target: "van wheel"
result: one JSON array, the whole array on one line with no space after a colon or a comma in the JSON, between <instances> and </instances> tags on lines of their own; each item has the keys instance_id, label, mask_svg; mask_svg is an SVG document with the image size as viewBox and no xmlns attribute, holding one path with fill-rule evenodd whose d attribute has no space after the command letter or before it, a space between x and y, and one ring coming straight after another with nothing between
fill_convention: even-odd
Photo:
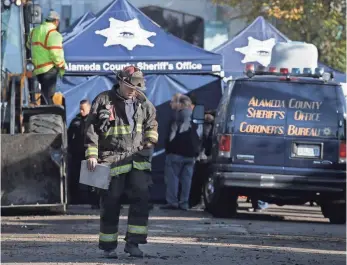
<instances>
[{"instance_id":1,"label":"van wheel","mask_svg":"<svg viewBox=\"0 0 347 265\"><path fill-rule=\"evenodd\" d=\"M333 224L345 224L346 222L346 202L330 202L322 205L321 204L322 215L323 213L324 217L329 218L330 223Z\"/></svg>"},{"instance_id":2,"label":"van wheel","mask_svg":"<svg viewBox=\"0 0 347 265\"><path fill-rule=\"evenodd\" d=\"M230 189L216 185L210 176L204 184L203 192L204 202L207 211L215 217L224 218L229 218L235 216L237 212L237 203L238 195L231 193Z\"/></svg>"}]
</instances>

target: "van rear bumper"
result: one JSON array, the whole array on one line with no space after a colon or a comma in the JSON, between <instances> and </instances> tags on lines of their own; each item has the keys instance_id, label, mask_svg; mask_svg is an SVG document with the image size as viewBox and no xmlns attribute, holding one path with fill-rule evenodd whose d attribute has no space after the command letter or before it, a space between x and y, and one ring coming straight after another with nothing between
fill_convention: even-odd
<instances>
[{"instance_id":1,"label":"van rear bumper","mask_svg":"<svg viewBox=\"0 0 347 265\"><path fill-rule=\"evenodd\" d=\"M227 187L246 189L288 190L295 191L321 192L322 193L338 193L345 192L346 188L346 178L344 177L329 176L323 177L306 176L292 175L270 174L259 173L235 172L220 172L216 171L213 175L217 183L222 186Z\"/></svg>"}]
</instances>

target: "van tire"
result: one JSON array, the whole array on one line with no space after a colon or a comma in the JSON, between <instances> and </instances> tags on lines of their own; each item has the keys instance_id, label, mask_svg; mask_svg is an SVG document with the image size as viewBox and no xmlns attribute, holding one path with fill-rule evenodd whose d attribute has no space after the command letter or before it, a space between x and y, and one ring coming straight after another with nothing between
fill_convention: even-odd
<instances>
[{"instance_id":1,"label":"van tire","mask_svg":"<svg viewBox=\"0 0 347 265\"><path fill-rule=\"evenodd\" d=\"M203 195L205 207L207 212L211 213L214 217L221 218L228 218L236 216L238 204L237 203L238 195L231 192L231 190L225 187L221 187L217 185L214 185L215 189L216 189L211 197L207 196L207 191L208 187L211 183L210 177L204 184L203 191Z\"/></svg>"},{"instance_id":2,"label":"van tire","mask_svg":"<svg viewBox=\"0 0 347 265\"><path fill-rule=\"evenodd\" d=\"M29 117L28 132L31 133L52 134L59 134L64 132L64 123L63 119L60 115L52 114L37 114L39 115L34 115Z\"/></svg>"},{"instance_id":3,"label":"van tire","mask_svg":"<svg viewBox=\"0 0 347 265\"><path fill-rule=\"evenodd\" d=\"M322 205L321 206L322 214L325 216L323 217L329 218L330 223L333 224L345 224L346 222L346 202L342 202L339 201L335 202L329 202Z\"/></svg>"}]
</instances>

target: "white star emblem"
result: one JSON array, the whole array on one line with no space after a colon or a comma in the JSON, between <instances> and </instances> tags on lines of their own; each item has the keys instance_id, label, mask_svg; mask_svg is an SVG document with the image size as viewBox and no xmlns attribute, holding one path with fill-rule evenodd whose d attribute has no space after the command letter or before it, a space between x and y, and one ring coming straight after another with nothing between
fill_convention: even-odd
<instances>
[{"instance_id":1,"label":"white star emblem","mask_svg":"<svg viewBox=\"0 0 347 265\"><path fill-rule=\"evenodd\" d=\"M110 27L102 30L95 31L96 34L101 35L107 38L107 39L103 46L107 47L113 45L121 45L129 50L133 50L134 47L138 45L154 47L154 44L149 41L148 38L157 34L154 32L147 31L141 28L138 20L134 19L126 21L123 21L112 18L110 18Z\"/></svg>"},{"instance_id":2,"label":"white star emblem","mask_svg":"<svg viewBox=\"0 0 347 265\"><path fill-rule=\"evenodd\" d=\"M270 64L271 59L271 55L272 49L275 44L276 40L273 38L271 38L267 40L262 41L255 39L252 37L248 37L248 46L241 47L239 48L235 48L235 51L237 51L244 54L245 56L243 60L241 61L242 63L253 62L257 62L261 64L266 67Z\"/></svg>"}]
</instances>

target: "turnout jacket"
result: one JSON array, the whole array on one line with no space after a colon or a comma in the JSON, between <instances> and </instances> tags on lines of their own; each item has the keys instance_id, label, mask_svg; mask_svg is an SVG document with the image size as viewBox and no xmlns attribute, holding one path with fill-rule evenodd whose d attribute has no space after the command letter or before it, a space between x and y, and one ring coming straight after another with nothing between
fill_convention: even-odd
<instances>
[{"instance_id":1,"label":"turnout jacket","mask_svg":"<svg viewBox=\"0 0 347 265\"><path fill-rule=\"evenodd\" d=\"M98 159L98 163L111 165L111 176L114 176L130 172L134 168L140 170L151 170L150 158L147 153L143 148L144 142L150 142L155 145L158 141L158 124L156 120L156 110L152 103L140 92L134 102L133 131L130 130L131 127L125 111L125 99L119 95L118 91L119 87L118 85L109 91L103 92L96 97L92 104L91 110L86 123L86 133L85 142L86 154L85 152L86 159L94 157ZM98 117L98 112L103 109L108 109L111 113L110 120L110 125L106 132L101 132L98 126L99 122Z\"/></svg>"}]
</instances>

